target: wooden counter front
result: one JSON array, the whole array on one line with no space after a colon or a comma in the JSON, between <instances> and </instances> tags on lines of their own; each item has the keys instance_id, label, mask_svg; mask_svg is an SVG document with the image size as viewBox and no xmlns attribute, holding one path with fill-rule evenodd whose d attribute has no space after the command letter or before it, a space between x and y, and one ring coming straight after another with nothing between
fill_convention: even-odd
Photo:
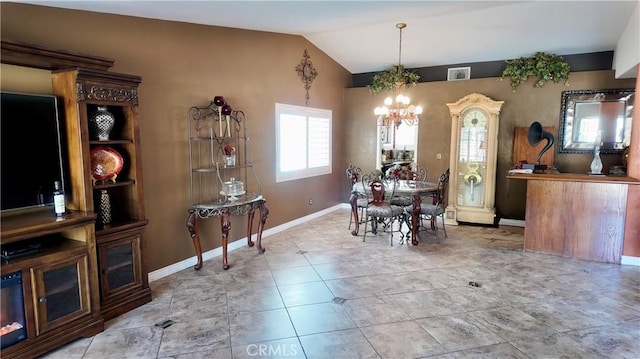
<instances>
[{"instance_id":1,"label":"wooden counter front","mask_svg":"<svg viewBox=\"0 0 640 359\"><path fill-rule=\"evenodd\" d=\"M576 174L556 174L508 174L507 179L527 180L524 251L529 251L603 262L620 263L624 238L628 185L639 185L640 181L629 177L595 176Z\"/></svg>"}]
</instances>

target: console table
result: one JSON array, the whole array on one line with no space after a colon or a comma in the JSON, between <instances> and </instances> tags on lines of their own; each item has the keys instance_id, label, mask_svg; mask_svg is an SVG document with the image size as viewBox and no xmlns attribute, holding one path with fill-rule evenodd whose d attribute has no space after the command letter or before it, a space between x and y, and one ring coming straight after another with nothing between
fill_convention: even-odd
<instances>
[{"instance_id":1,"label":"console table","mask_svg":"<svg viewBox=\"0 0 640 359\"><path fill-rule=\"evenodd\" d=\"M593 176L583 174L551 173L535 174L513 174L506 176L510 180L527 180L524 240L524 251L552 254L581 259L613 263L620 263L625 232L625 226L628 186L640 185L640 180L631 177Z\"/></svg>"},{"instance_id":2,"label":"console table","mask_svg":"<svg viewBox=\"0 0 640 359\"><path fill-rule=\"evenodd\" d=\"M265 200L262 195L249 195L232 202L219 205L201 205L192 207L189 211L187 223L187 227L195 247L197 258L197 263L194 267L195 271L201 269L202 265L202 252L198 224L198 219L206 219L212 217L220 217L222 233L223 269L227 270L229 267L227 255L228 237L229 231L231 227L230 215L247 216L247 245L252 248L254 244L251 238L253 221L255 210L259 208L260 214L260 219L258 225L256 242L258 253L262 254L265 250L261 244L261 239L263 230L269 211L265 204Z\"/></svg>"}]
</instances>

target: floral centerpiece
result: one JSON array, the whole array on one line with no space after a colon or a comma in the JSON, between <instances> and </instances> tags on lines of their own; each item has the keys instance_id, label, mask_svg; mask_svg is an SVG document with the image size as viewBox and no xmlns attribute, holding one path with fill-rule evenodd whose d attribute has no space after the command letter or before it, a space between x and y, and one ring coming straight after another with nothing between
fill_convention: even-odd
<instances>
[{"instance_id":1,"label":"floral centerpiece","mask_svg":"<svg viewBox=\"0 0 640 359\"><path fill-rule=\"evenodd\" d=\"M222 149L224 149L225 155L229 156L234 155L236 151L235 147L234 147L229 144L228 144Z\"/></svg>"}]
</instances>

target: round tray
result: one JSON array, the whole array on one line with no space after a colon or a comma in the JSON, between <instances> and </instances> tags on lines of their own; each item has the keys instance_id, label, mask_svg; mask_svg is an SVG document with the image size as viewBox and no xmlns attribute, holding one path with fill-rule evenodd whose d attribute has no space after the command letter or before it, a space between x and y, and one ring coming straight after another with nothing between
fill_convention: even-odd
<instances>
[{"instance_id":1,"label":"round tray","mask_svg":"<svg viewBox=\"0 0 640 359\"><path fill-rule=\"evenodd\" d=\"M108 181L110 180L115 182L117 176L123 168L123 158L117 151L110 147L104 146L99 146L92 149L90 153L91 163L91 174L94 181Z\"/></svg>"}]
</instances>

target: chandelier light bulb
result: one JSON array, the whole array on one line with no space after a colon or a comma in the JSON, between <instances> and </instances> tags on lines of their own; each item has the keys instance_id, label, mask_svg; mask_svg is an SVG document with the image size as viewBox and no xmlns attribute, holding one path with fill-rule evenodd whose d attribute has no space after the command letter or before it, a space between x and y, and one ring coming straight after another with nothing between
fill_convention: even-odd
<instances>
[{"instance_id":1,"label":"chandelier light bulb","mask_svg":"<svg viewBox=\"0 0 640 359\"><path fill-rule=\"evenodd\" d=\"M420 106L416 106L415 108L415 112L413 112L417 115L419 115L423 113L423 108Z\"/></svg>"},{"instance_id":2,"label":"chandelier light bulb","mask_svg":"<svg viewBox=\"0 0 640 359\"><path fill-rule=\"evenodd\" d=\"M391 106L393 103L393 101L391 97L387 97L384 101L384 104L387 106Z\"/></svg>"}]
</instances>

